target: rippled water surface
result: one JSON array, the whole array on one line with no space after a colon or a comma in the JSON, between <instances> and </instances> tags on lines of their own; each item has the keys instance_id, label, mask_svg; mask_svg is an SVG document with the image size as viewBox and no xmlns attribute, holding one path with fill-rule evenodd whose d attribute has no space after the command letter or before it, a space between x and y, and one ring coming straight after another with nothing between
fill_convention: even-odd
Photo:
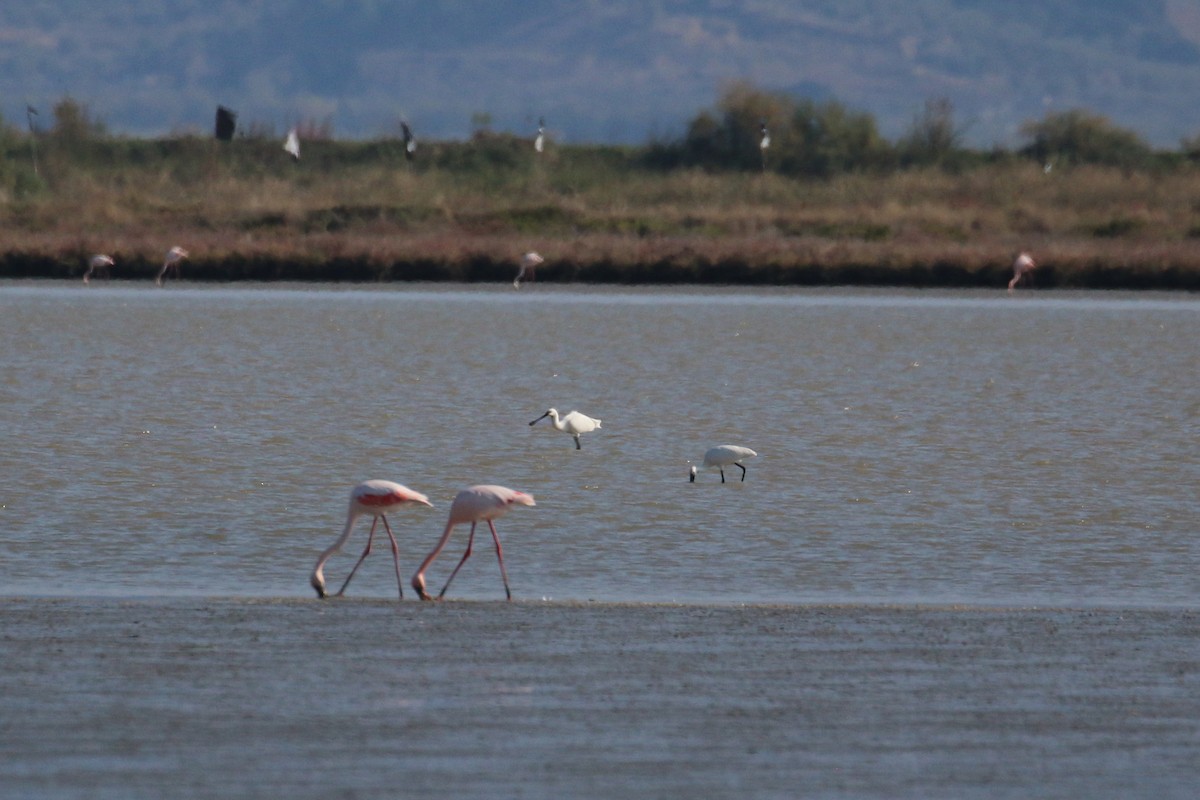
<instances>
[{"instance_id":1,"label":"rippled water surface","mask_svg":"<svg viewBox=\"0 0 1200 800\"><path fill-rule=\"evenodd\" d=\"M314 559L341 532L349 487L370 476L397 480L429 495L436 507L394 515L406 579L439 536L454 492L471 483L499 483L534 493L538 507L518 509L498 523L515 597L588 600L1196 605L1200 589L1200 301L1187 295L708 289L704 290L469 287L143 287L0 283L0 560L4 594L305 596ZM722 442L756 449L745 483L704 472L689 485L688 463ZM450 591L456 597L497 598L504 592L486 536ZM395 580L387 547L378 547L355 579L351 595L394 597ZM603 419L577 453L569 437L533 420L551 406ZM326 574L338 586L365 542L365 523ZM463 530L429 575L437 589L466 543Z\"/></svg>"}]
</instances>

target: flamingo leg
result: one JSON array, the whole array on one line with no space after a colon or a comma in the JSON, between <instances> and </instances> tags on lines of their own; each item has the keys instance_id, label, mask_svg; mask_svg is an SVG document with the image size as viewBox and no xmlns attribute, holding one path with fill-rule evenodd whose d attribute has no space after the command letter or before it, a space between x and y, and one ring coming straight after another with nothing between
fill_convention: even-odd
<instances>
[{"instance_id":1,"label":"flamingo leg","mask_svg":"<svg viewBox=\"0 0 1200 800\"><path fill-rule=\"evenodd\" d=\"M391 544L400 599L403 600L402 577L401 579L399 560L399 549L396 539L390 529L386 516L381 515L385 529L390 540Z\"/></svg>"},{"instance_id":2,"label":"flamingo leg","mask_svg":"<svg viewBox=\"0 0 1200 800\"><path fill-rule=\"evenodd\" d=\"M487 520L491 534L495 543L497 555L504 585L506 592L506 599L511 601L511 594L503 558L501 543L492 520Z\"/></svg>"},{"instance_id":3,"label":"flamingo leg","mask_svg":"<svg viewBox=\"0 0 1200 800\"><path fill-rule=\"evenodd\" d=\"M372 547L372 541L378 518L373 519L366 546L358 561L335 596L342 596L356 572L370 552Z\"/></svg>"},{"instance_id":4,"label":"flamingo leg","mask_svg":"<svg viewBox=\"0 0 1200 800\"><path fill-rule=\"evenodd\" d=\"M738 466L742 471L741 481L744 482L746 474L746 468L741 464L735 462L735 466Z\"/></svg>"},{"instance_id":5,"label":"flamingo leg","mask_svg":"<svg viewBox=\"0 0 1200 800\"><path fill-rule=\"evenodd\" d=\"M467 547L459 563L452 572L443 588L438 596L439 600L443 597L453 579L471 554L472 550L473 540L475 533L476 523L472 522L471 530L469 535Z\"/></svg>"}]
</instances>

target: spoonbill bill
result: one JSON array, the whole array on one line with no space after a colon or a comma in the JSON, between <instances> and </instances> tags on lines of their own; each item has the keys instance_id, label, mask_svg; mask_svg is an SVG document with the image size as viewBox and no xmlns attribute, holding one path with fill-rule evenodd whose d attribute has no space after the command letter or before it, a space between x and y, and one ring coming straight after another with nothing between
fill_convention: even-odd
<instances>
[{"instance_id":1,"label":"spoonbill bill","mask_svg":"<svg viewBox=\"0 0 1200 800\"><path fill-rule=\"evenodd\" d=\"M721 445L709 449L704 455L703 464L705 468L717 468L721 475L721 482L725 483L724 467L732 465L739 467L742 471L741 481L745 481L746 467L740 462L758 455L755 451L746 447L734 445ZM690 468L690 482L695 482L697 470L693 464Z\"/></svg>"},{"instance_id":2,"label":"spoonbill bill","mask_svg":"<svg viewBox=\"0 0 1200 800\"><path fill-rule=\"evenodd\" d=\"M300 161L300 144L297 129L293 127L289 131L283 145L283 149L292 156L295 161Z\"/></svg>"},{"instance_id":3,"label":"spoonbill bill","mask_svg":"<svg viewBox=\"0 0 1200 800\"><path fill-rule=\"evenodd\" d=\"M173 246L167 253L162 267L156 278L156 286L162 286L164 277L169 270L173 272L174 276L178 279L180 276L180 262L188 257L188 251L179 246Z\"/></svg>"},{"instance_id":4,"label":"spoonbill bill","mask_svg":"<svg viewBox=\"0 0 1200 800\"><path fill-rule=\"evenodd\" d=\"M311 575L310 582L320 599L327 597L323 572L323 568L328 559L342 548L349 538L358 517L368 515L373 518L365 549L336 595L342 595L359 567L370 552L377 522L382 519L386 531L391 543L400 598L403 598L402 581L399 564L399 548L385 515L405 507L416 505L433 506L426 496L397 483L385 480L373 479L358 484L351 492L345 526L338 540L321 554Z\"/></svg>"},{"instance_id":5,"label":"spoonbill bill","mask_svg":"<svg viewBox=\"0 0 1200 800\"><path fill-rule=\"evenodd\" d=\"M601 428L601 420L592 418L577 411L572 411L560 418L558 411L554 408L550 408L542 415L528 424L532 426L547 416L551 417L553 426L557 430L569 433L573 436L577 450L581 450L580 435L597 429Z\"/></svg>"},{"instance_id":6,"label":"spoonbill bill","mask_svg":"<svg viewBox=\"0 0 1200 800\"><path fill-rule=\"evenodd\" d=\"M536 506L533 495L497 485L475 485L460 491L452 503L447 524L441 538L422 563L412 579L412 585L422 600L432 600L425 590L424 573L444 548L456 525L471 522L471 528L466 550L439 594L438 599L442 598L457 573L471 554L476 525L480 521L487 521L494 542L507 599L512 599L503 559L502 547L493 521L506 513L515 505Z\"/></svg>"},{"instance_id":7,"label":"spoonbill bill","mask_svg":"<svg viewBox=\"0 0 1200 800\"><path fill-rule=\"evenodd\" d=\"M1016 258L1013 263L1013 268L1014 274L1008 285L1008 292L1011 292L1038 266L1027 252L1021 252Z\"/></svg>"},{"instance_id":8,"label":"spoonbill bill","mask_svg":"<svg viewBox=\"0 0 1200 800\"><path fill-rule=\"evenodd\" d=\"M114 265L114 261L110 256L103 254L95 254L90 257L88 264L88 268L83 276L83 284L88 284L93 273L98 275L102 272L105 277L109 277L109 269Z\"/></svg>"},{"instance_id":9,"label":"spoonbill bill","mask_svg":"<svg viewBox=\"0 0 1200 800\"><path fill-rule=\"evenodd\" d=\"M536 274L536 267L544 262L544 258L536 252L532 251L524 254L521 259L519 271L513 282L513 288L519 288L520 283L527 273L530 281L535 280Z\"/></svg>"}]
</instances>

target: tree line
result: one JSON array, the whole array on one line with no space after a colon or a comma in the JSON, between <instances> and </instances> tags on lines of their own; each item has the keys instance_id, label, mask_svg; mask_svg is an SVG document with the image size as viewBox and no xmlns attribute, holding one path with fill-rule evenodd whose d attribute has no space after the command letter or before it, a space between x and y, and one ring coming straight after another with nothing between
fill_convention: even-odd
<instances>
[{"instance_id":1,"label":"tree line","mask_svg":"<svg viewBox=\"0 0 1200 800\"><path fill-rule=\"evenodd\" d=\"M929 99L900 138L890 142L879 131L874 117L833 100L819 101L738 83L725 88L714 108L702 110L688 122L682 136L654 141L642 147L622 148L622 164L654 170L698 168L710 171L766 171L792 177L827 177L850 172L880 172L923 167L938 167L955 171L1001 160L1030 159L1046 167L1092 164L1131 169L1163 168L1200 160L1200 136L1182 140L1178 152L1156 152L1137 133L1117 126L1105 117L1083 109L1049 112L1041 119L1024 122L1020 130L1026 143L1014 152L1000 147L982 150L968 148L950 100ZM191 152L181 141L198 137L178 137L142 142L110 136L105 125L84 105L68 96L55 103L41 131L32 115L28 133L0 118L0 150L8 164L0 164L0 178L11 185L15 166L24 150L31 149L36 167L36 146L77 163L102 158L144 160L149 146L165 158ZM477 129L467 143L427 142L421 151L426 167L466 171L507 171L525 163L527 144L522 137ZM335 150L325 149L326 161L367 161L396 155L387 138L366 143L335 143L327 121L318 139ZM271 134L252 124L242 138L267 144Z\"/></svg>"},{"instance_id":2,"label":"tree line","mask_svg":"<svg viewBox=\"0 0 1200 800\"><path fill-rule=\"evenodd\" d=\"M663 167L687 166L711 169L766 170L793 176L828 176L845 172L936 166L957 169L1000 159L1029 158L1047 167L1091 164L1136 169L1200 160L1200 135L1182 141L1179 153L1156 153L1137 133L1117 126L1105 117L1082 109L1048 112L1042 119L1027 121L1019 129L1026 143L1015 152L998 147L980 152L964 146L964 129L956 121L952 103L946 99L929 100L896 142L885 140L870 113L852 110L836 100L820 101L761 90L747 84L734 84L723 92L715 109L702 111L690 121L681 139L651 144L648 161ZM767 148L761 146L764 129L770 137Z\"/></svg>"}]
</instances>

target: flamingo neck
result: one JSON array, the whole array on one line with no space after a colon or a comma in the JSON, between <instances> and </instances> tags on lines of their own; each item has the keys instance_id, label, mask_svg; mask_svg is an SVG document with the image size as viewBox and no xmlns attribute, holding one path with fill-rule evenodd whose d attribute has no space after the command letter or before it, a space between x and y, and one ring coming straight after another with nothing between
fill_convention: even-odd
<instances>
[{"instance_id":1,"label":"flamingo neck","mask_svg":"<svg viewBox=\"0 0 1200 800\"><path fill-rule=\"evenodd\" d=\"M444 548L450 537L456 522L452 519L448 522L441 537L433 549L426 557L414 575L412 581L412 585L422 599L429 599L425 591L424 573Z\"/></svg>"},{"instance_id":2,"label":"flamingo neck","mask_svg":"<svg viewBox=\"0 0 1200 800\"><path fill-rule=\"evenodd\" d=\"M323 567L330 557L340 551L350 536L355 522L360 513L352 511L348 513L343 531L337 540L320 555L312 574L313 582L319 581L323 586Z\"/></svg>"}]
</instances>

